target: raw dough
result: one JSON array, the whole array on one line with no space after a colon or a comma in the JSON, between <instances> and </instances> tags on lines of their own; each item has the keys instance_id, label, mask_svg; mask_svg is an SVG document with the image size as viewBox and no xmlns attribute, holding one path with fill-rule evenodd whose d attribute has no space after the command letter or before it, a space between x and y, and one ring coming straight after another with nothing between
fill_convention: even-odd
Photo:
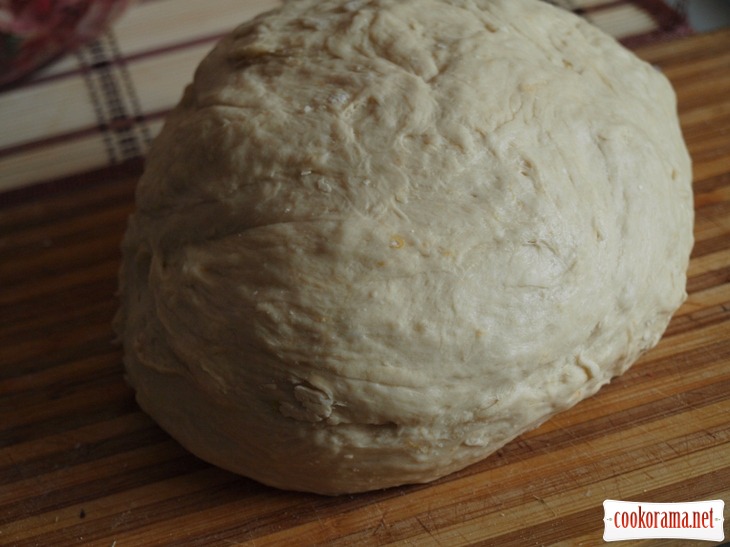
<instances>
[{"instance_id":1,"label":"raw dough","mask_svg":"<svg viewBox=\"0 0 730 547\"><path fill-rule=\"evenodd\" d=\"M115 326L124 344L126 370L141 406L190 451L219 466L281 488L336 494L430 481L482 459L513 438L597 391L656 343L684 297L693 221L690 161L679 130L674 93L663 75L580 18L537 0L297 0L237 28L206 57L152 149L123 245L120 309Z\"/></svg>"}]
</instances>

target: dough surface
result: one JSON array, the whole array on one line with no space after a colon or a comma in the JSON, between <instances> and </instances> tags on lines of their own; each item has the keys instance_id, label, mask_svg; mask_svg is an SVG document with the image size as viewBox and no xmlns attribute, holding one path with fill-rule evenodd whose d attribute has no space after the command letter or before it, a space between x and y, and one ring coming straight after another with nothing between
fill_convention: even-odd
<instances>
[{"instance_id":1,"label":"dough surface","mask_svg":"<svg viewBox=\"0 0 730 547\"><path fill-rule=\"evenodd\" d=\"M690 162L679 127L674 93L663 75L580 18L538 0L295 0L238 27L207 56L153 145L124 241L116 329L124 345L127 376L142 408L191 452L219 466L281 488L336 494L430 481L480 460L523 432L594 393L657 342L684 297L693 220Z\"/></svg>"}]
</instances>

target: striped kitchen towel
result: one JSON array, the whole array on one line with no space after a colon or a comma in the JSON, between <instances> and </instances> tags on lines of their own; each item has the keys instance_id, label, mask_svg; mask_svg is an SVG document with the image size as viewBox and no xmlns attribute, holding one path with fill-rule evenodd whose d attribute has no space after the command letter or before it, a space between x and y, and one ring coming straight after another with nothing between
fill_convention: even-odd
<instances>
[{"instance_id":1,"label":"striped kitchen towel","mask_svg":"<svg viewBox=\"0 0 730 547\"><path fill-rule=\"evenodd\" d=\"M164 117L179 99L182 89L191 79L195 67L216 41L235 25L277 5L278 0L139 0L114 27L99 39L21 82L0 92L0 192L120 164L144 157L151 140L160 128ZM689 31L683 16L658 0L609 1L603 0L551 0L555 4L576 12L630 46L639 43Z\"/></svg>"}]
</instances>

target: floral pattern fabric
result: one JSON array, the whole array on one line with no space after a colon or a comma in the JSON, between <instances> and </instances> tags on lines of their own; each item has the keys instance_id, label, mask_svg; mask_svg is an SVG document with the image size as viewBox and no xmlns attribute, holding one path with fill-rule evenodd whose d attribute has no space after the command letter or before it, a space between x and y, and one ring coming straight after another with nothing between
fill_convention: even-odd
<instances>
[{"instance_id":1,"label":"floral pattern fabric","mask_svg":"<svg viewBox=\"0 0 730 547\"><path fill-rule=\"evenodd\" d=\"M116 17L130 4L132 0L0 0L0 85L6 84L27 75L34 70L64 53L94 38Z\"/></svg>"}]
</instances>

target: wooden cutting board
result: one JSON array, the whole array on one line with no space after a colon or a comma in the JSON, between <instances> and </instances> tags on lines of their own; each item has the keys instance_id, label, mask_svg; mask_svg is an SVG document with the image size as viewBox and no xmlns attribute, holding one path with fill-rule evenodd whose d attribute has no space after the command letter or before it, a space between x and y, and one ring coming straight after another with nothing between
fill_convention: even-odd
<instances>
[{"instance_id":1,"label":"wooden cutting board","mask_svg":"<svg viewBox=\"0 0 730 547\"><path fill-rule=\"evenodd\" d=\"M602 502L607 499L661 502L720 499L730 502L730 30L644 47L638 54L661 67L677 87L683 128L695 163L696 242L689 274L689 299L673 320L662 342L622 377L590 399L514 441L487 460L430 485L410 486L361 495L332 498L274 490L214 468L187 453L140 411L123 379L120 348L113 344L110 321L116 307L115 293L119 242L133 204L133 188L141 167L140 162L0 195L0 545L95 545L120 547L159 544L182 545L382 545L396 543L419 545L601 545L603 526ZM666 540L649 545L687 545L692 543Z\"/></svg>"}]
</instances>

